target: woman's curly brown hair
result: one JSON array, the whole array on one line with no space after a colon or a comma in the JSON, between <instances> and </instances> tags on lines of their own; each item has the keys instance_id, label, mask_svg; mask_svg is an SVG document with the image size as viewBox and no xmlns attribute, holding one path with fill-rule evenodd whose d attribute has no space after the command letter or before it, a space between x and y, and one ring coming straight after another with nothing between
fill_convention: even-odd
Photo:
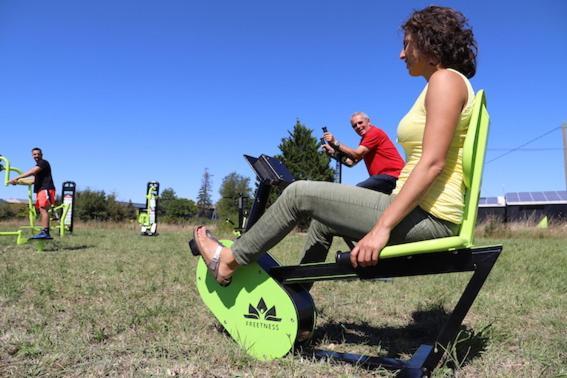
<instances>
[{"instance_id":1,"label":"woman's curly brown hair","mask_svg":"<svg viewBox=\"0 0 567 378\"><path fill-rule=\"evenodd\" d=\"M436 58L443 67L456 69L470 79L476 72L476 65L477 45L472 30L463 14L450 8L437 6L431 6L419 11L415 11L402 26L405 33L409 33L416 44L417 49L424 54Z\"/></svg>"}]
</instances>

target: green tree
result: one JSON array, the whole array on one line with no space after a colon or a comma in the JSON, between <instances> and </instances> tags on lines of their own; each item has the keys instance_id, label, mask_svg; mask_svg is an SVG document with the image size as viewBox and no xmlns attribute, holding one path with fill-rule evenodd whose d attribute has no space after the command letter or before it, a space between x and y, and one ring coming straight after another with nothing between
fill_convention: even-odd
<instances>
[{"instance_id":1,"label":"green tree","mask_svg":"<svg viewBox=\"0 0 567 378\"><path fill-rule=\"evenodd\" d=\"M329 167L329 157L319 150L319 139L313 136L313 130L308 128L297 119L292 132L288 131L289 137L282 138L280 145L277 147L281 150L281 155L274 156L282 161L289 170L294 176L296 180L329 181L333 181L334 170Z\"/></svg>"},{"instance_id":2,"label":"green tree","mask_svg":"<svg viewBox=\"0 0 567 378\"><path fill-rule=\"evenodd\" d=\"M161 193L159 197L158 204L158 216L165 216L167 212L166 210L170 202L176 200L177 196L175 192L172 188L165 188Z\"/></svg>"},{"instance_id":3,"label":"green tree","mask_svg":"<svg viewBox=\"0 0 567 378\"><path fill-rule=\"evenodd\" d=\"M134 205L130 199L125 207L126 217L125 219L136 219L137 217L138 210L137 209Z\"/></svg>"},{"instance_id":4,"label":"green tree","mask_svg":"<svg viewBox=\"0 0 567 378\"><path fill-rule=\"evenodd\" d=\"M136 210L131 202L125 205L117 201L115 193L106 196L106 211L108 216L106 220L110 220L118 222L122 221L126 219L134 219L136 216Z\"/></svg>"},{"instance_id":5,"label":"green tree","mask_svg":"<svg viewBox=\"0 0 567 378\"><path fill-rule=\"evenodd\" d=\"M308 128L297 119L292 132L288 131L289 137L282 138L279 148L282 154L274 156L284 164L297 180L326 181L333 181L334 172L329 166L329 157L319 149L320 144L319 139L313 136L313 130ZM301 229L306 229L310 222L310 218L303 218L298 221L298 227ZM270 204L281 194L281 190L275 190L270 199Z\"/></svg>"},{"instance_id":6,"label":"green tree","mask_svg":"<svg viewBox=\"0 0 567 378\"><path fill-rule=\"evenodd\" d=\"M197 211L197 207L194 201L189 199L181 198L177 198L168 201L165 208L165 214L163 218L165 222L172 223L177 223L188 219L196 215Z\"/></svg>"},{"instance_id":7,"label":"green tree","mask_svg":"<svg viewBox=\"0 0 567 378\"><path fill-rule=\"evenodd\" d=\"M251 197L250 178L242 176L235 172L232 172L226 176L223 180L219 191L221 198L216 204L216 209L217 213L221 219L230 219L234 222L237 218L238 212L238 199L240 195L249 198ZM245 209L247 212L248 208Z\"/></svg>"},{"instance_id":8,"label":"green tree","mask_svg":"<svg viewBox=\"0 0 567 378\"><path fill-rule=\"evenodd\" d=\"M16 213L8 203L4 201L0 200L0 220L3 220L8 219L13 217L17 214Z\"/></svg>"},{"instance_id":9,"label":"green tree","mask_svg":"<svg viewBox=\"0 0 567 378\"><path fill-rule=\"evenodd\" d=\"M163 221L167 223L177 223L189 219L197 214L197 206L193 200L178 197L172 188L165 188L161 194L158 203L158 213L162 218Z\"/></svg>"},{"instance_id":10,"label":"green tree","mask_svg":"<svg viewBox=\"0 0 567 378\"><path fill-rule=\"evenodd\" d=\"M89 189L84 190L76 193L75 217L83 221L94 220L105 221L109 219L108 208L104 191L93 191Z\"/></svg>"},{"instance_id":11,"label":"green tree","mask_svg":"<svg viewBox=\"0 0 567 378\"><path fill-rule=\"evenodd\" d=\"M200 186L197 198L197 202L198 216L203 217L207 217L212 207L212 198L211 200L212 183L211 182L212 176L206 167L202 177L201 187Z\"/></svg>"}]
</instances>

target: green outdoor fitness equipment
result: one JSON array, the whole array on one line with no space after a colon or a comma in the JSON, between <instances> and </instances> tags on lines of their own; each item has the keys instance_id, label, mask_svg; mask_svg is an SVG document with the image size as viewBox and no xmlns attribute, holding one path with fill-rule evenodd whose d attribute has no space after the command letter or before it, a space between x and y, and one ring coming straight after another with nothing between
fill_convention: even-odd
<instances>
[{"instance_id":1,"label":"green outdoor fitness equipment","mask_svg":"<svg viewBox=\"0 0 567 378\"><path fill-rule=\"evenodd\" d=\"M144 210L139 210L138 215L138 222L141 227L141 235L148 236L157 236L157 210L159 195L159 182L153 181L147 183L146 196L146 206Z\"/></svg>"},{"instance_id":2,"label":"green outdoor fitness equipment","mask_svg":"<svg viewBox=\"0 0 567 378\"><path fill-rule=\"evenodd\" d=\"M312 298L302 286L295 284L283 286L269 275L269 269L280 265L270 254L264 253L257 262L242 267L235 273L229 286L221 287L209 272L203 260L199 259L197 270L197 288L203 300L231 336L251 355L261 360L270 360L284 356L299 342L309 339L313 331L316 315ZM255 199L244 229L244 233L260 218L266 206L270 191L273 186L285 186L293 181L293 177L279 161L264 154L258 158L244 155L256 173L259 181ZM193 254L197 254L193 239L190 243ZM230 245L231 241L221 241L226 245Z\"/></svg>"},{"instance_id":3,"label":"green outdoor fitness equipment","mask_svg":"<svg viewBox=\"0 0 567 378\"><path fill-rule=\"evenodd\" d=\"M76 193L76 186L75 182L71 181L67 181L62 184L62 189L61 193L62 203L59 207L66 206L67 210L63 209L61 218L63 229L71 233L73 232L74 224L75 199ZM61 223L59 227L61 231ZM63 236L63 234L60 235Z\"/></svg>"},{"instance_id":4,"label":"green outdoor fitness equipment","mask_svg":"<svg viewBox=\"0 0 567 378\"><path fill-rule=\"evenodd\" d=\"M33 204L33 195L32 184L27 181L22 181L21 185L27 185L28 189L28 214L29 226L26 227L32 230L30 231L34 233L35 225L35 221L36 215L35 208ZM7 186L9 185L10 177L11 172L15 172L18 176L23 173L20 169L11 166L9 160L4 156L0 155L0 172L4 170L4 185ZM23 226L18 231L12 231L0 232L0 236L16 236L16 243L19 245L24 244L28 241L23 232Z\"/></svg>"},{"instance_id":5,"label":"green outdoor fitness equipment","mask_svg":"<svg viewBox=\"0 0 567 378\"><path fill-rule=\"evenodd\" d=\"M62 184L61 199L62 197L62 204L51 208L49 212L51 220L55 225L50 227L58 230L60 236L62 237L67 233L72 233L74 225L75 196L76 190L76 183L71 181L67 181Z\"/></svg>"},{"instance_id":6,"label":"green outdoor fitness equipment","mask_svg":"<svg viewBox=\"0 0 567 378\"><path fill-rule=\"evenodd\" d=\"M49 211L50 217L55 225L51 227L57 229L60 236L63 237L66 232L72 232L74 200L75 196L75 183L71 182L64 182L62 195L68 197L60 206L52 207ZM33 199L33 180L26 178L19 181L17 185L24 185L28 187L28 225L19 227L19 230L15 231L0 232L0 236L15 236L17 245L28 243L28 237L42 228L35 224L37 214ZM24 173L19 169L11 166L10 161L4 156L0 155L0 172L4 170L4 185L8 187L12 171L18 175ZM38 246L39 250L43 250L43 240L38 240ZM72 194L68 191L72 183Z\"/></svg>"},{"instance_id":7,"label":"green outdoor fitness equipment","mask_svg":"<svg viewBox=\"0 0 567 378\"><path fill-rule=\"evenodd\" d=\"M337 252L336 262L281 266L266 252L255 262L239 268L232 278L232 282L226 287L220 286L207 268L202 258L199 259L196 275L196 285L203 301L231 336L250 355L261 360L270 360L282 357L299 344L308 340L312 333L315 322L315 311L311 295L300 285L323 280L361 279L365 280L461 272L473 273L455 307L435 339L407 353L414 353L410 359L387 358L315 349L313 357L337 360L372 367L380 366L384 368L398 371L400 375L412 377L429 376L457 337L462 323L502 250L501 245L474 247L473 240L488 131L489 119L483 90L475 96L473 112L463 149L464 184L466 188L464 219L457 236L390 246L382 249L380 262L374 267L354 268L350 265L349 252ZM246 157L257 174L259 181L255 201L246 226L247 230L258 220L265 208L271 186L290 183L293 179L285 167L275 159L263 155L258 158ZM194 241L189 242L193 254L199 255Z\"/></svg>"}]
</instances>

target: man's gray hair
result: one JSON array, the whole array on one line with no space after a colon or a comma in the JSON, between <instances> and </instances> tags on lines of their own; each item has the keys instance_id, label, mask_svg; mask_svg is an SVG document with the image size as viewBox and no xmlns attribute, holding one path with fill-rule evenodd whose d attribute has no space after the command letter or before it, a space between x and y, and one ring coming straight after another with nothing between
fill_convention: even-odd
<instances>
[{"instance_id":1,"label":"man's gray hair","mask_svg":"<svg viewBox=\"0 0 567 378\"><path fill-rule=\"evenodd\" d=\"M370 121L370 118L366 113L362 112L356 112L352 114L350 119L354 118L356 116L361 116L367 120Z\"/></svg>"}]
</instances>

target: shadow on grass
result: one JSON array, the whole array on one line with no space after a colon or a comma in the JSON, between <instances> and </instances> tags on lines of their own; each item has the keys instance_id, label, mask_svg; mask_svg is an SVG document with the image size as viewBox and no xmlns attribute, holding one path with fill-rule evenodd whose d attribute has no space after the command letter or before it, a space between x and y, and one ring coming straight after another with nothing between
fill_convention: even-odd
<instances>
[{"instance_id":1,"label":"shadow on grass","mask_svg":"<svg viewBox=\"0 0 567 378\"><path fill-rule=\"evenodd\" d=\"M45 246L43 252L59 252L70 251L75 252L73 251L78 251L95 247L95 245L88 245L84 244L78 245L70 245L50 244L52 245Z\"/></svg>"},{"instance_id":2,"label":"shadow on grass","mask_svg":"<svg viewBox=\"0 0 567 378\"><path fill-rule=\"evenodd\" d=\"M381 357L385 356L399 358L413 354L421 344L427 344L432 345L450 315L442 306L438 305L428 309L415 311L412 314L413 321L409 324L401 327L375 327L365 322L361 323L339 323L331 321L316 328L310 346L302 348L307 354L316 348L324 348L326 344L342 345L348 349L348 345L365 345L371 347L376 347L376 355ZM490 325L477 332L465 325L461 325L455 345L448 348L442 364L452 368L460 368L481 355L486 349L490 338L489 333Z\"/></svg>"}]
</instances>

